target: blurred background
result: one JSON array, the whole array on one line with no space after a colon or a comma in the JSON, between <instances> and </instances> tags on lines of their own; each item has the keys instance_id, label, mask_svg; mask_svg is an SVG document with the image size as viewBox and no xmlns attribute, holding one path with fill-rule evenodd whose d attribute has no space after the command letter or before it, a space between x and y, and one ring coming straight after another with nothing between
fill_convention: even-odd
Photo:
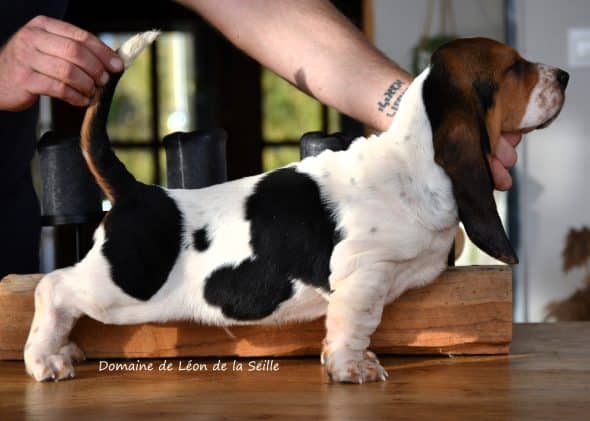
<instances>
[{"instance_id":1,"label":"blurred background","mask_svg":"<svg viewBox=\"0 0 590 421\"><path fill-rule=\"evenodd\" d=\"M538 321L561 318L590 319L590 292L585 294L589 283L590 235L584 227L590 226L590 189L585 178L590 160L590 146L585 134L590 131L587 100L590 89L590 2L582 0L433 0L340 0L333 3L387 55L404 68L416 73L426 65L431 52L440 44L456 37L483 36L506 42L518 49L525 58L563 68L571 74L566 103L561 115L549 129L528 134L518 150L519 161L513 172L514 188L508 193L497 193L497 202L504 222L520 258L520 264L514 268L514 321ZM81 0L71 0L66 20L97 34L110 46L116 47L132 33L151 28L161 28L164 34L125 74L118 87L109 119L109 131L117 154L138 179L145 182L166 185L166 161L161 139L170 132L222 127L228 132L227 165L229 178L233 179L276 168L299 159L299 137L308 131L341 132L354 136L366 134L370 129L305 95L234 48L198 16L170 1L160 0L148 2L103 0L100 4ZM70 227L48 228L43 229L41 257L43 272L69 264L73 260L72 232ZM41 104L40 134L49 129L76 136L83 115L78 109L44 98ZM498 264L467 242L456 264ZM87 226L82 234L89 239L93 228ZM569 297L574 300L565 304L555 303ZM38 185L38 163L33 163Z\"/></svg>"}]
</instances>

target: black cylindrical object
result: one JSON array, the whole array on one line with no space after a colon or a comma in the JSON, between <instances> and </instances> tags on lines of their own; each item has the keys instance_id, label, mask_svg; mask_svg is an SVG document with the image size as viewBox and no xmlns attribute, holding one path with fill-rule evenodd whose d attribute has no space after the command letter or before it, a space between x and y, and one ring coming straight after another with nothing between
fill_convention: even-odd
<instances>
[{"instance_id":1,"label":"black cylindrical object","mask_svg":"<svg viewBox=\"0 0 590 421\"><path fill-rule=\"evenodd\" d=\"M79 137L71 136L62 136L50 131L44 134L40 140L37 147L40 159L40 168L42 187L42 214L45 225L78 224L93 221L102 216L102 194L88 168L81 151Z\"/></svg>"},{"instance_id":2,"label":"black cylindrical object","mask_svg":"<svg viewBox=\"0 0 590 421\"><path fill-rule=\"evenodd\" d=\"M169 188L175 188L192 189L205 187L227 181L226 156L226 144L227 134L223 129L218 128L210 130L200 130L192 132L177 132L167 135L163 141L166 150L167 168L167 180Z\"/></svg>"},{"instance_id":3,"label":"black cylindrical object","mask_svg":"<svg viewBox=\"0 0 590 421\"><path fill-rule=\"evenodd\" d=\"M327 149L337 151L346 149L348 145L346 139L339 133L335 133L327 136L320 132L308 132L303 135L300 140L300 158L303 159L310 156L315 156Z\"/></svg>"}]
</instances>

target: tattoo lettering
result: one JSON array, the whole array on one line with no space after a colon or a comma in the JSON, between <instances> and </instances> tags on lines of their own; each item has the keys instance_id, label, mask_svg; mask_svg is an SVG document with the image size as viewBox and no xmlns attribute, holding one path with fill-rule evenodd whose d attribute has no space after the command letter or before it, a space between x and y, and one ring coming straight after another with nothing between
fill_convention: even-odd
<instances>
[{"instance_id":1,"label":"tattoo lettering","mask_svg":"<svg viewBox=\"0 0 590 421\"><path fill-rule=\"evenodd\" d=\"M398 111L399 105L403 96L403 93L398 96L392 104L392 100L396 93L400 91L405 84L401 80L397 79L390 85L383 95L383 99L377 103L379 112L386 112L387 117L392 117Z\"/></svg>"},{"instance_id":2,"label":"tattoo lettering","mask_svg":"<svg viewBox=\"0 0 590 421\"><path fill-rule=\"evenodd\" d=\"M396 112L398 111L400 102L405 92L403 93L401 93L396 99L393 105L392 105L390 113L385 114L389 117L393 117Z\"/></svg>"}]
</instances>

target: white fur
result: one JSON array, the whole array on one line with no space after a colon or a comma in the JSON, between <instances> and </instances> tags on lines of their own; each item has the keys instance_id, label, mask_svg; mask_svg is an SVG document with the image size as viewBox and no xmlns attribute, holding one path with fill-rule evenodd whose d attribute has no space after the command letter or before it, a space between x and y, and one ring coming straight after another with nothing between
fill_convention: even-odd
<instances>
[{"instance_id":1,"label":"white fur","mask_svg":"<svg viewBox=\"0 0 590 421\"><path fill-rule=\"evenodd\" d=\"M563 92L559 87L556 78L556 69L543 64L536 64L537 70L539 75L537 83L531 92L525 113L520 124L520 129L531 129L545 123L556 115L563 104L564 97Z\"/></svg>"},{"instance_id":2,"label":"white fur","mask_svg":"<svg viewBox=\"0 0 590 421\"><path fill-rule=\"evenodd\" d=\"M124 43L117 52L122 59L123 60L125 69L129 67L140 53L160 35L160 31L156 30L152 30L141 33L135 35Z\"/></svg>"}]
</instances>

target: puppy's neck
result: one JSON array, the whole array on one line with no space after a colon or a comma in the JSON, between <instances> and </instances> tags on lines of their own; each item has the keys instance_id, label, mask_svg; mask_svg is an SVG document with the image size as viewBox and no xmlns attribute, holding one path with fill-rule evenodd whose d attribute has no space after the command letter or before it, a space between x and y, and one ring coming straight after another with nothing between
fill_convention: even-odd
<instances>
[{"instance_id":1,"label":"puppy's neck","mask_svg":"<svg viewBox=\"0 0 590 421\"><path fill-rule=\"evenodd\" d=\"M422 92L424 83L431 69L427 68L418 76L414 80L410 85L404 94L400 103L399 110L395 116L389 129L380 135L380 140L388 142L389 146L395 146L395 149L426 149L422 152L428 152L432 147L432 130L427 115Z\"/></svg>"},{"instance_id":2,"label":"puppy's neck","mask_svg":"<svg viewBox=\"0 0 590 421\"><path fill-rule=\"evenodd\" d=\"M399 109L389 129L377 136L379 146L382 159L387 161L396 162L400 159L411 164L411 171L425 182L430 178L435 178L440 176L439 172L440 168L434 161L433 134L426 110L422 94L424 82L429 74L428 68L415 78L406 91L400 103Z\"/></svg>"},{"instance_id":3,"label":"puppy's neck","mask_svg":"<svg viewBox=\"0 0 590 421\"><path fill-rule=\"evenodd\" d=\"M418 202L424 205L419 211L423 215L423 219L432 222L433 227L441 228L456 223L456 209L450 180L443 169L435 162L434 157L433 132L423 99L423 85L431 69L427 68L412 82L402 98L398 112L389 129L378 136L378 143L381 150L382 170L394 173L407 172L415 181L414 193Z\"/></svg>"}]
</instances>

